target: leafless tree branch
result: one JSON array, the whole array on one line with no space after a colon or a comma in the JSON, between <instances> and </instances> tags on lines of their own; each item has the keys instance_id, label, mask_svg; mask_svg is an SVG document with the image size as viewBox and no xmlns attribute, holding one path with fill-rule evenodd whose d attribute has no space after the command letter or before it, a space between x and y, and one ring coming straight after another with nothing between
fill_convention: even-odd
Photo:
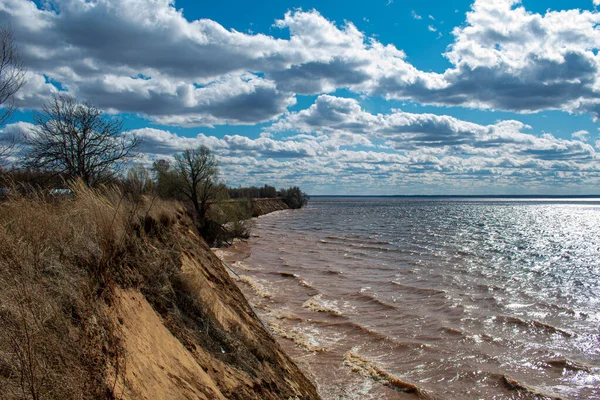
<instances>
[{"instance_id":1,"label":"leafless tree branch","mask_svg":"<svg viewBox=\"0 0 600 400\"><path fill-rule=\"evenodd\" d=\"M25 82L25 74L26 70L22 60L17 52L13 33L9 26L0 27L0 106L2 109L0 112L0 125L5 124L15 111L15 102L14 95L22 86Z\"/></svg>"},{"instance_id":2,"label":"leafless tree branch","mask_svg":"<svg viewBox=\"0 0 600 400\"><path fill-rule=\"evenodd\" d=\"M99 109L89 104L78 103L73 97L66 95L57 95L44 106L41 112L35 113L33 119L36 125L34 135L28 140L29 152L25 165L33 169L42 169L80 178L88 185L92 186L107 180L119 173L125 163L136 156L135 150L141 142L137 136L126 136L122 134L122 121L108 117Z\"/></svg>"},{"instance_id":3,"label":"leafless tree branch","mask_svg":"<svg viewBox=\"0 0 600 400\"><path fill-rule=\"evenodd\" d=\"M25 68L23 63L16 50L13 32L8 26L0 27L0 126L4 125L10 118L15 110L14 94L21 88L25 81ZM3 167L8 157L14 149L16 142L15 137L3 138L0 144L0 167Z\"/></svg>"},{"instance_id":4,"label":"leafless tree branch","mask_svg":"<svg viewBox=\"0 0 600 400\"><path fill-rule=\"evenodd\" d=\"M4 167L7 163L7 159L14 149L16 145L16 138L13 136L8 136L0 139L0 169Z\"/></svg>"},{"instance_id":5,"label":"leafless tree branch","mask_svg":"<svg viewBox=\"0 0 600 400\"><path fill-rule=\"evenodd\" d=\"M189 149L180 154L175 155L175 171L178 178L176 181L180 190L192 203L195 209L197 216L200 221L204 220L210 204L218 195L218 188L217 179L218 169L217 160L206 146L201 146L196 149Z\"/></svg>"}]
</instances>

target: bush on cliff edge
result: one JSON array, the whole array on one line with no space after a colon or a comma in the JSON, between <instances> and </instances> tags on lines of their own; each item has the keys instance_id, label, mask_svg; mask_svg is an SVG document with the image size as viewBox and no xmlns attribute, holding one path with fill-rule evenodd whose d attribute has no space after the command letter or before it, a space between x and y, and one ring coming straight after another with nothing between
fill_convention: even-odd
<instances>
[{"instance_id":1,"label":"bush on cliff edge","mask_svg":"<svg viewBox=\"0 0 600 400\"><path fill-rule=\"evenodd\" d=\"M296 186L285 189L280 189L280 195L281 199L292 209L298 209L304 207L307 203L310 197L306 193L302 192L300 188Z\"/></svg>"}]
</instances>

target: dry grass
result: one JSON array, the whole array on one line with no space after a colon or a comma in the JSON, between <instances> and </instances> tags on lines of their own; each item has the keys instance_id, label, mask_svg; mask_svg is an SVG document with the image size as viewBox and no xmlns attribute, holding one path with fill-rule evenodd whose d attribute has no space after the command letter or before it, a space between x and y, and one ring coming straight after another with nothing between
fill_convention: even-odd
<instances>
[{"instance_id":1,"label":"dry grass","mask_svg":"<svg viewBox=\"0 0 600 400\"><path fill-rule=\"evenodd\" d=\"M203 303L199 287L182 273L182 258L189 257L211 266L210 250L199 238L193 221L180 203L144 196L129 199L120 189L107 187L91 189L81 184L73 184L73 199L49 200L32 189L21 195L14 189L6 200L0 202L0 399L85 399L114 398L115 381L122 375L126 357L119 343L119 331L105 314L112 304L112 294L115 286L139 289L152 306L162 317L168 329L190 350L199 345L218 360L247 372L259 373L262 363L273 363L273 349L253 345L243 346L243 335L226 331ZM223 272L223 277L217 274L209 278L215 283L228 275Z\"/></svg>"},{"instance_id":2,"label":"dry grass","mask_svg":"<svg viewBox=\"0 0 600 400\"><path fill-rule=\"evenodd\" d=\"M169 274L164 267L163 259L168 257L173 270L177 268L169 254L158 250L153 255L149 239L158 237L183 214L180 207L154 199L144 199L135 203L127 201L119 190L112 188L89 189L81 184L72 186L75 195L73 200L49 202L32 190L26 195L14 194L0 205L0 399L76 399L112 397L112 389L107 379L109 369L118 370L121 357L117 334L104 314L106 304L110 304L111 286L117 283L123 286L142 284L159 294L163 285L160 276L147 279L152 273Z\"/></svg>"}]
</instances>

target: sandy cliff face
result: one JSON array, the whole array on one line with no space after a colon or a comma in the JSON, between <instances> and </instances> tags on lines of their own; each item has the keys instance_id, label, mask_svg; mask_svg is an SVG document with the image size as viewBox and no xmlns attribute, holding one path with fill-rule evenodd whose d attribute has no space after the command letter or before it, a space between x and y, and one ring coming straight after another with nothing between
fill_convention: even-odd
<instances>
[{"instance_id":1,"label":"sandy cliff face","mask_svg":"<svg viewBox=\"0 0 600 400\"><path fill-rule=\"evenodd\" d=\"M193 398L210 399L319 399L318 395L312 383L306 378L265 329L225 270L221 262L192 230L181 236L183 250L180 255L181 283L186 286L186 293L195 293L187 302L197 302L202 305L203 314L197 323L189 315L183 318L173 317L173 310L161 310L157 312L140 291L133 289L117 289L111 313L118 328L126 356L124 376L119 379L116 392L126 399L154 399L158 398L181 399ZM185 313L180 302L176 313Z\"/></svg>"},{"instance_id":2,"label":"sandy cliff face","mask_svg":"<svg viewBox=\"0 0 600 400\"><path fill-rule=\"evenodd\" d=\"M153 198L128 199L117 187L89 188L82 184L73 184L75 195L68 201L47 201L41 196L15 194L0 203L0 398L5 399L228 399L318 399L317 391L265 329L221 263L198 235L191 219L180 203Z\"/></svg>"},{"instance_id":3,"label":"sandy cliff face","mask_svg":"<svg viewBox=\"0 0 600 400\"><path fill-rule=\"evenodd\" d=\"M255 217L277 211L289 209L288 205L280 199L265 198L261 199L252 199L252 215Z\"/></svg>"},{"instance_id":4,"label":"sandy cliff face","mask_svg":"<svg viewBox=\"0 0 600 400\"><path fill-rule=\"evenodd\" d=\"M135 290L126 290L118 289L115 294L115 307L112 311L115 321L120 327L120 334L123 346L126 351L124 375L116 384L115 395L120 398L135 399L167 398L178 399L194 398L203 399L223 399L224 397L213 380L196 361L192 355L178 339L165 327L161 318L150 305L141 293Z\"/></svg>"}]
</instances>

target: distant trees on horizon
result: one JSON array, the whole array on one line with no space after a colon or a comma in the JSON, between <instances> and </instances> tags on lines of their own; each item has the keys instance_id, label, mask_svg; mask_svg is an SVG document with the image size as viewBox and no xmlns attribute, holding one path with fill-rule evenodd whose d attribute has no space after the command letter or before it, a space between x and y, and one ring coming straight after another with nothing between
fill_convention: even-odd
<instances>
[{"instance_id":1,"label":"distant trees on horizon","mask_svg":"<svg viewBox=\"0 0 600 400\"><path fill-rule=\"evenodd\" d=\"M228 187L227 190L230 199L238 199L245 198L249 199L260 198L276 198L278 195L277 189L273 186L265 185L263 187L259 187L255 186L247 187L232 188Z\"/></svg>"},{"instance_id":2,"label":"distant trees on horizon","mask_svg":"<svg viewBox=\"0 0 600 400\"><path fill-rule=\"evenodd\" d=\"M301 190L298 186L294 186L287 189L280 189L278 192L274 186L265 185L262 187L250 186L252 187L226 188L230 198L234 199L247 198L245 199L266 198L279 198L285 202L291 209L297 209L305 206L309 200L309 196Z\"/></svg>"}]
</instances>

